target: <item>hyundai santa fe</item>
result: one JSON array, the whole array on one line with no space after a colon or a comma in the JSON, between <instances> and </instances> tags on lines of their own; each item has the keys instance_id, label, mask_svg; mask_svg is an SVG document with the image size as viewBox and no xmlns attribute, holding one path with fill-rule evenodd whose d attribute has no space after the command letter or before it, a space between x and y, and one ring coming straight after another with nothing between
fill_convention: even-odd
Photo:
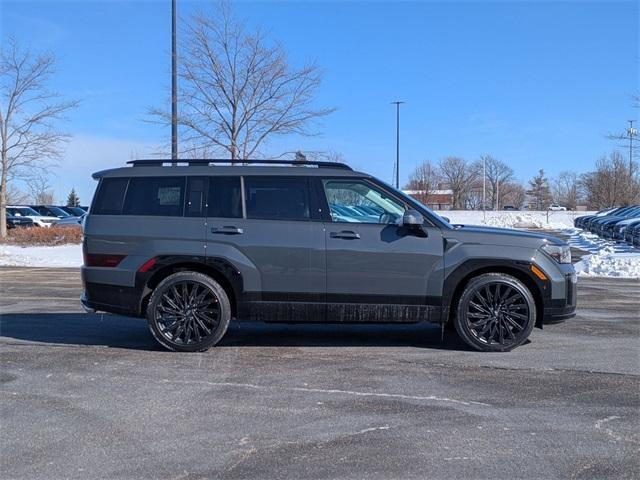
<instances>
[{"instance_id":1,"label":"hyundai santa fe","mask_svg":"<svg viewBox=\"0 0 640 480\"><path fill-rule=\"evenodd\" d=\"M229 161L196 160L172 162L165 160L136 160L129 166L94 173L99 185L84 224L83 306L89 311L102 311L146 318L153 336L166 348L177 351L203 351L220 341L232 320L297 323L310 322L353 323L381 322L396 323L435 322L443 328L451 324L466 344L480 351L509 351L525 342L534 328L573 317L576 307L576 278L568 245L554 237L506 229L453 225L412 198L369 175L339 163L247 161L241 166L223 165Z\"/></svg>"}]
</instances>

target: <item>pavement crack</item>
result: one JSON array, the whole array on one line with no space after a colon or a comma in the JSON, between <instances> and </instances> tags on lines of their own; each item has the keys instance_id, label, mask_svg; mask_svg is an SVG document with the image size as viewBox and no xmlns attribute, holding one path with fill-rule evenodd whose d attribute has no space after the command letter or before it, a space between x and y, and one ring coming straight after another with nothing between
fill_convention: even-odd
<instances>
[{"instance_id":1,"label":"pavement crack","mask_svg":"<svg viewBox=\"0 0 640 480\"><path fill-rule=\"evenodd\" d=\"M180 380L162 379L162 383L193 384L199 384L218 387L244 388L266 390L287 390L291 392L316 393L330 395L339 395L363 397L392 398L407 400L428 401L449 403L469 406L473 405L482 406L492 406L489 404L476 401L451 398L432 395L411 395L398 393L378 392L366 392L337 389L329 389L302 387L288 387L261 385L242 383Z\"/></svg>"}]
</instances>

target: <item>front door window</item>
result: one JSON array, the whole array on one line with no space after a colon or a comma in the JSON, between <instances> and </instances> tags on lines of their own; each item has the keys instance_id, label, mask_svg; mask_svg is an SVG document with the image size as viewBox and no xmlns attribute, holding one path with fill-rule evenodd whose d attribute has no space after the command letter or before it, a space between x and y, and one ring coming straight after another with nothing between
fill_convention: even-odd
<instances>
[{"instance_id":1,"label":"front door window","mask_svg":"<svg viewBox=\"0 0 640 480\"><path fill-rule=\"evenodd\" d=\"M332 222L357 223L390 224L397 223L404 213L405 206L373 185L363 180L350 180L328 179L323 181L325 193L329 204Z\"/></svg>"}]
</instances>

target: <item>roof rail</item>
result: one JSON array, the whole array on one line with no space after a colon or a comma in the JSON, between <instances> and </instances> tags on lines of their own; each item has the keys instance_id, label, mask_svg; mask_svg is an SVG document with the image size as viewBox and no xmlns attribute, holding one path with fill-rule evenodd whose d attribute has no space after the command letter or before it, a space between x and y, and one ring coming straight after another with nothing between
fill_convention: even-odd
<instances>
[{"instance_id":1,"label":"roof rail","mask_svg":"<svg viewBox=\"0 0 640 480\"><path fill-rule=\"evenodd\" d=\"M132 160L127 162L135 167L142 166L162 166L166 164L170 165L186 164L189 166L207 166L219 164L237 164L241 166L248 165L273 165L314 166L318 168L335 168L339 169L352 170L348 165L339 162L296 160L276 160L266 159L244 160L237 160L233 161L229 159L179 159L175 160L167 159L142 159L140 160Z\"/></svg>"}]
</instances>

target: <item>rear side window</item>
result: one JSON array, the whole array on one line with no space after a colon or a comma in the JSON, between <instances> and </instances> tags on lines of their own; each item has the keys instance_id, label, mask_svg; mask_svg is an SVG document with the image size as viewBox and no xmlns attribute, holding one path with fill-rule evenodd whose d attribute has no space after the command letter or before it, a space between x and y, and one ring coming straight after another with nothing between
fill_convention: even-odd
<instances>
[{"instance_id":1,"label":"rear side window","mask_svg":"<svg viewBox=\"0 0 640 480\"><path fill-rule=\"evenodd\" d=\"M122 210L125 194L129 180L128 178L105 178L101 180L99 189L97 193L95 201L90 214L103 215L118 215L122 214Z\"/></svg>"},{"instance_id":2,"label":"rear side window","mask_svg":"<svg viewBox=\"0 0 640 480\"><path fill-rule=\"evenodd\" d=\"M305 178L284 178L263 176L265 177L245 177L245 191L247 218L256 219L289 220L306 220L310 219L309 196L309 181Z\"/></svg>"},{"instance_id":3,"label":"rear side window","mask_svg":"<svg viewBox=\"0 0 640 480\"><path fill-rule=\"evenodd\" d=\"M240 177L227 177L222 176L218 177L210 177L209 182L208 207L208 216L222 218L242 218L242 206Z\"/></svg>"},{"instance_id":4,"label":"rear side window","mask_svg":"<svg viewBox=\"0 0 640 480\"><path fill-rule=\"evenodd\" d=\"M182 216L183 212L186 177L133 177L130 181L126 196L124 207L124 215L173 216Z\"/></svg>"}]
</instances>

